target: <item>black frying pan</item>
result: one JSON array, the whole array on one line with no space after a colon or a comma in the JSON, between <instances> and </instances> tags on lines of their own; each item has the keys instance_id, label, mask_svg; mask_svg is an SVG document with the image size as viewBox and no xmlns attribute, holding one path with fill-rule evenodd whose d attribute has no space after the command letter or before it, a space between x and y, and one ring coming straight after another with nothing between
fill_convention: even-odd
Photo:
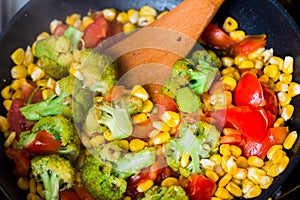
<instances>
[{"instance_id":1,"label":"black frying pan","mask_svg":"<svg viewBox=\"0 0 300 200\"><path fill-rule=\"evenodd\" d=\"M80 0L31 0L10 22L5 28L0 36L0 88L2 88L11 81L10 74L10 68L13 64L10 59L10 55L16 48L20 47L24 48L32 43L37 35L42 31L49 31L49 24L52 19L59 19L64 20L66 16L72 13L79 13L85 15L89 9L99 10L108 7L114 7L121 10L127 10L130 8L140 8L143 4L148 4L160 10L171 9L175 7L181 0ZM267 48L273 47L277 56L291 55L295 58L296 64L296 68L294 73L295 81L300 82L300 33L299 29L291 18L276 0L227 0L223 5L213 20L213 21L222 23L227 16L232 16L238 20L241 29L245 30L249 34L257 34L266 33L268 37L267 42ZM6 198L16 200L26 199L26 192L19 190L16 183L17 179L12 174L13 166L11 162L5 157L2 144L0 146L0 188L4 195L2 199ZM258 199L268 199L284 181L296 165L300 156L300 152L299 148L300 142L299 138L293 149L289 153L291 160L287 168L273 183L268 190L264 191ZM297 130L300 134L300 106L300 97L294 99L295 113L289 124L291 130ZM6 114L5 109L1 107L0 111L2 116ZM3 144L4 139L1 134L0 143Z\"/></svg>"}]
</instances>

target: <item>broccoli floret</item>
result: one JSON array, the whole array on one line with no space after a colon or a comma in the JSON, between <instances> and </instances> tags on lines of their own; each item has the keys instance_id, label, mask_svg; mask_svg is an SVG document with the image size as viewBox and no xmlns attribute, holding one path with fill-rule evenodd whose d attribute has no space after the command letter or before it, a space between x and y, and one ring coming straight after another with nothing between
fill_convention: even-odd
<instances>
[{"instance_id":1,"label":"broccoli floret","mask_svg":"<svg viewBox=\"0 0 300 200\"><path fill-rule=\"evenodd\" d=\"M143 103L142 99L134 96L131 96L126 102L126 106L128 111L130 115L134 114L139 113L142 111L143 107Z\"/></svg>"},{"instance_id":2,"label":"broccoli floret","mask_svg":"<svg viewBox=\"0 0 300 200\"><path fill-rule=\"evenodd\" d=\"M63 158L56 154L52 154L44 156L36 156L31 160L31 164L32 172L37 181L43 183L44 190L43 193L46 200L51 200L58 199L59 195L59 191L62 190L67 189L72 187L75 179L75 170L69 160Z\"/></svg>"},{"instance_id":3,"label":"broccoli floret","mask_svg":"<svg viewBox=\"0 0 300 200\"><path fill-rule=\"evenodd\" d=\"M156 185L145 192L145 197L144 197L140 200L187 200L189 199L184 189L180 186L161 187Z\"/></svg>"},{"instance_id":4,"label":"broccoli floret","mask_svg":"<svg viewBox=\"0 0 300 200\"><path fill-rule=\"evenodd\" d=\"M130 116L125 105L120 104L114 106L102 101L103 102L97 103L94 105L95 109L95 113L98 120L98 123L106 126L110 129L112 136L113 140L126 138L131 135L131 134L133 130L132 124L130 120Z\"/></svg>"},{"instance_id":5,"label":"broccoli floret","mask_svg":"<svg viewBox=\"0 0 300 200\"><path fill-rule=\"evenodd\" d=\"M187 87L182 87L184 88L177 89L175 95L176 98L175 99L178 106L180 110L184 112L191 113L195 112L201 108L201 104L200 97L195 94L191 88Z\"/></svg>"},{"instance_id":6,"label":"broccoli floret","mask_svg":"<svg viewBox=\"0 0 300 200\"><path fill-rule=\"evenodd\" d=\"M221 62L219 58L214 51L210 50L198 50L194 52L193 52L192 56L192 60L196 63L198 63L201 67L204 66L208 67L209 66L218 68L221 67Z\"/></svg>"},{"instance_id":7,"label":"broccoli floret","mask_svg":"<svg viewBox=\"0 0 300 200\"><path fill-rule=\"evenodd\" d=\"M193 61L186 59L180 59L176 61L172 67L172 72L171 70L172 77L176 77L177 76L181 73L184 72L184 73L189 69L193 68L194 64Z\"/></svg>"},{"instance_id":8,"label":"broccoli floret","mask_svg":"<svg viewBox=\"0 0 300 200\"><path fill-rule=\"evenodd\" d=\"M74 50L78 49L78 45L81 39L84 34L83 32L79 30L72 26L69 26L65 32L64 31L64 36L65 36L71 40L71 49Z\"/></svg>"},{"instance_id":9,"label":"broccoli floret","mask_svg":"<svg viewBox=\"0 0 300 200\"><path fill-rule=\"evenodd\" d=\"M168 164L171 168L175 170L179 170L182 175L186 177L190 176L192 174L199 173L201 172L200 163L200 158L207 158L218 146L218 142L220 135L219 131L213 126L205 122L200 122L196 124L192 124L184 123L180 126L179 133L179 138L174 139L170 140L166 143L165 150L165 154L166 160ZM190 155L191 161L186 167L182 167L180 161L181 157L185 154Z\"/></svg>"},{"instance_id":10,"label":"broccoli floret","mask_svg":"<svg viewBox=\"0 0 300 200\"><path fill-rule=\"evenodd\" d=\"M163 85L161 91L161 93L165 95L171 97L169 98L175 99L176 95L176 91L181 88L187 86L189 83L188 77L184 76L175 76L177 77L172 77L166 80Z\"/></svg>"},{"instance_id":11,"label":"broccoli floret","mask_svg":"<svg viewBox=\"0 0 300 200\"><path fill-rule=\"evenodd\" d=\"M127 182L123 179L119 178L112 174L112 165L110 162L106 162L100 159L95 157L90 153L86 158L83 165L81 174L82 182L85 187L92 195L96 199L107 199L116 200L121 199L126 191L127 186Z\"/></svg>"}]
</instances>

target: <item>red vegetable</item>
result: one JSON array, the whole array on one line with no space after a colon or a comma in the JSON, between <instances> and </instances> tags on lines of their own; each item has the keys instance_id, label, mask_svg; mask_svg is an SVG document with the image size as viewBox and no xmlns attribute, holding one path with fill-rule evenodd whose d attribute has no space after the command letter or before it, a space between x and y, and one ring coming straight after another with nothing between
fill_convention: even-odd
<instances>
[{"instance_id":1,"label":"red vegetable","mask_svg":"<svg viewBox=\"0 0 300 200\"><path fill-rule=\"evenodd\" d=\"M31 98L30 102L28 102L29 103L36 103L42 101L43 101L42 94L42 90L40 89L38 89L33 86L27 82L23 82L21 86L24 102L26 102L27 103L28 99Z\"/></svg>"},{"instance_id":2,"label":"red vegetable","mask_svg":"<svg viewBox=\"0 0 300 200\"><path fill-rule=\"evenodd\" d=\"M260 35L251 35L246 37L241 41L236 44L234 44L231 50L232 50L232 54L235 56L245 56L250 53L255 51L260 48L265 47L266 43L266 35L264 34Z\"/></svg>"},{"instance_id":3,"label":"red vegetable","mask_svg":"<svg viewBox=\"0 0 300 200\"><path fill-rule=\"evenodd\" d=\"M266 105L263 93L263 89L261 84L257 78L255 74L248 72L250 73L247 73L241 78L236 87L233 94L235 106L262 106Z\"/></svg>"},{"instance_id":4,"label":"red vegetable","mask_svg":"<svg viewBox=\"0 0 300 200\"><path fill-rule=\"evenodd\" d=\"M76 191L75 193L72 189L65 189L67 190L60 191L59 194L60 200L83 200L77 195Z\"/></svg>"},{"instance_id":5,"label":"red vegetable","mask_svg":"<svg viewBox=\"0 0 300 200\"><path fill-rule=\"evenodd\" d=\"M30 158L28 153L15 148L10 147L6 149L5 148L5 152L7 156L7 157L13 160L15 164L15 167L13 171L14 175L18 176L19 177L25 176L28 174L30 167Z\"/></svg>"},{"instance_id":6,"label":"red vegetable","mask_svg":"<svg viewBox=\"0 0 300 200\"><path fill-rule=\"evenodd\" d=\"M29 152L35 154L45 154L54 153L58 151L60 149L61 145L61 141L59 140L55 140L52 134L44 130L43 130L38 133L33 141L25 147L24 148Z\"/></svg>"},{"instance_id":7,"label":"red vegetable","mask_svg":"<svg viewBox=\"0 0 300 200\"><path fill-rule=\"evenodd\" d=\"M53 35L56 36L62 36L65 32L69 26L64 24L59 24L61 25L57 25L53 32Z\"/></svg>"},{"instance_id":8,"label":"red vegetable","mask_svg":"<svg viewBox=\"0 0 300 200\"><path fill-rule=\"evenodd\" d=\"M176 102L174 100L167 96L162 94L157 94L155 99L154 100L154 101L157 105L159 110L160 109L162 111L171 111L178 112L178 108Z\"/></svg>"},{"instance_id":9,"label":"red vegetable","mask_svg":"<svg viewBox=\"0 0 300 200\"><path fill-rule=\"evenodd\" d=\"M215 186L216 186L214 181L208 178L201 174L192 174L188 179L188 185L185 189L191 200L211 200Z\"/></svg>"},{"instance_id":10,"label":"red vegetable","mask_svg":"<svg viewBox=\"0 0 300 200\"><path fill-rule=\"evenodd\" d=\"M93 196L90 194L91 193L87 191L85 187L81 185L75 184L72 189L74 190L77 195L78 195L80 199L85 200L94 200Z\"/></svg>"}]
</instances>

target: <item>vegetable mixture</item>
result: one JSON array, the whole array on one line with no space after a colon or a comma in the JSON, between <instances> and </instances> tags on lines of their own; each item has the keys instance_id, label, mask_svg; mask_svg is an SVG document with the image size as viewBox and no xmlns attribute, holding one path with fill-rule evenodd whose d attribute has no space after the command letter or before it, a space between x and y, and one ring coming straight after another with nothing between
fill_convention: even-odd
<instances>
[{"instance_id":1,"label":"vegetable mixture","mask_svg":"<svg viewBox=\"0 0 300 200\"><path fill-rule=\"evenodd\" d=\"M279 58L272 49L266 49L266 35L248 35L238 28L238 21L228 16L222 25L209 24L199 39L205 50L195 50L186 58L179 59L173 66L170 77L161 85L155 84L139 85L129 88L117 84L118 76L118 63L106 55L92 51L103 40L122 31L129 33L138 27L146 26L168 12L159 12L149 6L144 6L139 10L117 11L112 8L96 11L91 11L85 16L74 14L67 16L65 21L53 20L50 24L50 31L41 33L32 44L25 49L19 48L12 52L11 58L15 64L11 69L13 81L2 89L3 104L7 111L7 116L0 116L0 127L6 139L4 145L6 154L15 164L14 175L18 177L18 187L28 191L27 199L65 200L86 199L141 199L145 200L170 199L214 200L257 197L270 186L275 178L284 171L289 163L287 151L291 149L297 138L297 132L289 129L286 123L293 115L294 108L290 100L300 93L300 85L293 81L294 58L290 56Z\"/></svg>"}]
</instances>

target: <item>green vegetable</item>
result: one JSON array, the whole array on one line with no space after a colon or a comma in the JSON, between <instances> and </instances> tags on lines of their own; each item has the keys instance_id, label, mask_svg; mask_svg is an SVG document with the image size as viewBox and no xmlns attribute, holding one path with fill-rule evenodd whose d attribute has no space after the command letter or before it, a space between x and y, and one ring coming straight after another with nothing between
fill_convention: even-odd
<instances>
[{"instance_id":1,"label":"green vegetable","mask_svg":"<svg viewBox=\"0 0 300 200\"><path fill-rule=\"evenodd\" d=\"M81 174L82 182L87 190L90 192L95 199L107 199L116 200L121 199L126 191L127 186L127 182L123 179L119 178L112 174L112 163L104 161L98 158L98 159L91 154L86 157L86 158L82 167L82 172Z\"/></svg>"},{"instance_id":2,"label":"green vegetable","mask_svg":"<svg viewBox=\"0 0 300 200\"><path fill-rule=\"evenodd\" d=\"M200 162L200 158L206 158L217 149L219 143L218 142L220 135L219 131L213 126L205 122L200 121L199 123L193 124L184 123L180 126L179 133L179 138L169 140L166 144L165 149L165 154L166 160L168 164L171 168L175 170L179 170L182 175L186 177L190 176L191 174L200 173L201 171ZM190 163L186 167L182 167L180 161L181 157L185 154L189 155L191 159Z\"/></svg>"},{"instance_id":3,"label":"green vegetable","mask_svg":"<svg viewBox=\"0 0 300 200\"><path fill-rule=\"evenodd\" d=\"M187 200L189 199L184 189L180 186L161 187L156 185L145 192L145 197L144 197L140 200Z\"/></svg>"},{"instance_id":4,"label":"green vegetable","mask_svg":"<svg viewBox=\"0 0 300 200\"><path fill-rule=\"evenodd\" d=\"M84 34L83 32L77 29L72 26L69 26L65 32L64 31L64 36L65 36L71 40L71 49L73 50L78 49L78 45L81 39Z\"/></svg>"},{"instance_id":5,"label":"green vegetable","mask_svg":"<svg viewBox=\"0 0 300 200\"><path fill-rule=\"evenodd\" d=\"M75 177L75 170L69 160L63 158L56 154L52 154L44 156L36 156L31 160L31 164L32 172L37 181L42 181L44 189L43 193L46 200L54 200L59 198L59 191L66 189L71 188L74 183Z\"/></svg>"},{"instance_id":6,"label":"green vegetable","mask_svg":"<svg viewBox=\"0 0 300 200\"><path fill-rule=\"evenodd\" d=\"M176 102L181 111L189 113L191 113L195 112L201 108L201 102L199 97L195 94L191 88L187 87L182 87L184 88L177 89L175 94L176 98Z\"/></svg>"}]
</instances>

